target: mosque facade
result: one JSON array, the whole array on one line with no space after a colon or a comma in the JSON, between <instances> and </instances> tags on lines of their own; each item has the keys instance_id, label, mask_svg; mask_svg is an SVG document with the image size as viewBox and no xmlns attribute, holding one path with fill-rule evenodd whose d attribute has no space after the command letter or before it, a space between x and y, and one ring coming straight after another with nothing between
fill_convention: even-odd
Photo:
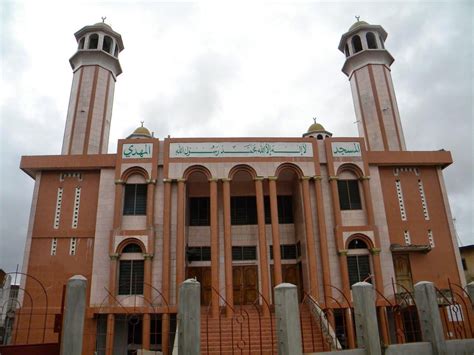
<instances>
[{"instance_id":1,"label":"mosque facade","mask_svg":"<svg viewBox=\"0 0 474 355\"><path fill-rule=\"evenodd\" d=\"M117 154L108 154L108 148L115 83L122 71L119 56L124 47L121 36L105 23L86 26L75 33L78 49L70 60L73 77L61 155L22 156L20 168L35 181L24 259L23 272L40 280L48 291L49 315L46 338L53 343L59 335L53 331L54 315L61 308L62 287L72 275L81 274L88 280L84 354L121 354L130 349L130 323L122 320L130 314L134 315L135 343L145 349L169 349L176 320L178 287L186 278L195 277L201 282L201 302L214 316L238 306L272 301L274 286L284 282L296 284L300 298L309 293L323 307L330 307L338 291L351 300L351 285L360 281L370 281L378 291L378 304L400 292L411 291L415 283L422 280L432 281L440 288L448 288L448 279L461 285L464 279L442 170L453 162L449 151L407 151L391 73L393 58L385 46L387 34L383 27L358 21L340 38L339 49L346 58L342 71L349 79L359 131L358 137L336 137L315 121L301 137L183 138L156 138L143 124L129 136L116 142ZM30 278L24 278L21 287L33 295L41 291ZM23 307L28 308L28 300L23 296ZM27 335L18 332L17 342Z\"/></svg>"}]
</instances>

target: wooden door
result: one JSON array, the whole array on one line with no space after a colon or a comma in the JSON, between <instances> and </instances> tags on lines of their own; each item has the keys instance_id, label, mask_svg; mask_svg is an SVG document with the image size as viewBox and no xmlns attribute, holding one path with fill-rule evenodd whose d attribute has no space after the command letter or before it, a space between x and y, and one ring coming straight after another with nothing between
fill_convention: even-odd
<instances>
[{"instance_id":1,"label":"wooden door","mask_svg":"<svg viewBox=\"0 0 474 355\"><path fill-rule=\"evenodd\" d=\"M234 304L238 305L242 305L251 304L257 299L258 295L258 271L257 266L233 266L233 292Z\"/></svg>"},{"instance_id":2,"label":"wooden door","mask_svg":"<svg viewBox=\"0 0 474 355\"><path fill-rule=\"evenodd\" d=\"M303 295L303 288L302 275L301 262L296 264L281 264L282 270L282 282L294 284L297 288L299 301L301 300ZM271 277L272 291L276 285L274 283L274 265L271 265Z\"/></svg>"},{"instance_id":3,"label":"wooden door","mask_svg":"<svg viewBox=\"0 0 474 355\"><path fill-rule=\"evenodd\" d=\"M186 274L187 274L186 278L194 278L201 283L201 305L208 306L211 301L212 284L211 273L211 267L188 267Z\"/></svg>"},{"instance_id":4,"label":"wooden door","mask_svg":"<svg viewBox=\"0 0 474 355\"><path fill-rule=\"evenodd\" d=\"M394 264L395 274L397 284L397 292L406 292L407 290L411 292L413 291L413 282L411 273L411 269L410 262L408 254L393 254L393 260Z\"/></svg>"}]
</instances>

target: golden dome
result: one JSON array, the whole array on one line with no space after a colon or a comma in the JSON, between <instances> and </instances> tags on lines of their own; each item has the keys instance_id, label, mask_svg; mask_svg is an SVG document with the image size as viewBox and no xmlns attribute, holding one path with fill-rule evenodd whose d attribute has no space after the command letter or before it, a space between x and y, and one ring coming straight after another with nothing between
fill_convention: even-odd
<instances>
[{"instance_id":1,"label":"golden dome","mask_svg":"<svg viewBox=\"0 0 474 355\"><path fill-rule=\"evenodd\" d=\"M145 127L144 128L143 123L142 121L141 126L137 127L132 134L127 137L128 138L151 138L153 137L149 130Z\"/></svg>"},{"instance_id":2,"label":"golden dome","mask_svg":"<svg viewBox=\"0 0 474 355\"><path fill-rule=\"evenodd\" d=\"M136 128L133 134L142 135L146 135L151 137L151 133L150 132L146 127L141 126L137 128Z\"/></svg>"},{"instance_id":3,"label":"golden dome","mask_svg":"<svg viewBox=\"0 0 474 355\"><path fill-rule=\"evenodd\" d=\"M307 133L318 132L324 132L326 131L324 127L320 124L315 122L308 128Z\"/></svg>"}]
</instances>

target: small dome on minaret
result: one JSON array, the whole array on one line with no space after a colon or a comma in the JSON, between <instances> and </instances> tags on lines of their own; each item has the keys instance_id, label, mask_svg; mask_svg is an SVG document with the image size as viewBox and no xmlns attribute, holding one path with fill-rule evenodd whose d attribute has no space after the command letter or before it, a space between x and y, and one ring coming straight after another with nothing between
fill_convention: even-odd
<instances>
[{"instance_id":1,"label":"small dome on minaret","mask_svg":"<svg viewBox=\"0 0 474 355\"><path fill-rule=\"evenodd\" d=\"M141 125L142 126L137 127L132 134L127 137L127 139L147 138L153 138L153 136L147 128L143 126L144 122L142 120Z\"/></svg>"},{"instance_id":2,"label":"small dome on minaret","mask_svg":"<svg viewBox=\"0 0 474 355\"><path fill-rule=\"evenodd\" d=\"M325 130L325 129L321 124L316 122L316 118L313 118L314 122L308 129L306 133L303 134L303 137L311 137L315 138L319 140L323 140L332 136L332 133L329 132Z\"/></svg>"}]
</instances>

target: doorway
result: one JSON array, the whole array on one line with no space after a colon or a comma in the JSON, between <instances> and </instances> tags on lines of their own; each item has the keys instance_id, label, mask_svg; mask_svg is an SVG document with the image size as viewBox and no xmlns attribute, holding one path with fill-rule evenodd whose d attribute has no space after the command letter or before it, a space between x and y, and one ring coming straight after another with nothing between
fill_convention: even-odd
<instances>
[{"instance_id":1,"label":"doorway","mask_svg":"<svg viewBox=\"0 0 474 355\"><path fill-rule=\"evenodd\" d=\"M201 305L207 306L211 303L212 286L211 267L187 267L186 277L187 279L194 278L201 283Z\"/></svg>"},{"instance_id":2,"label":"doorway","mask_svg":"<svg viewBox=\"0 0 474 355\"><path fill-rule=\"evenodd\" d=\"M256 265L233 265L233 300L235 305L249 305L254 303L258 296L258 269Z\"/></svg>"}]
</instances>

